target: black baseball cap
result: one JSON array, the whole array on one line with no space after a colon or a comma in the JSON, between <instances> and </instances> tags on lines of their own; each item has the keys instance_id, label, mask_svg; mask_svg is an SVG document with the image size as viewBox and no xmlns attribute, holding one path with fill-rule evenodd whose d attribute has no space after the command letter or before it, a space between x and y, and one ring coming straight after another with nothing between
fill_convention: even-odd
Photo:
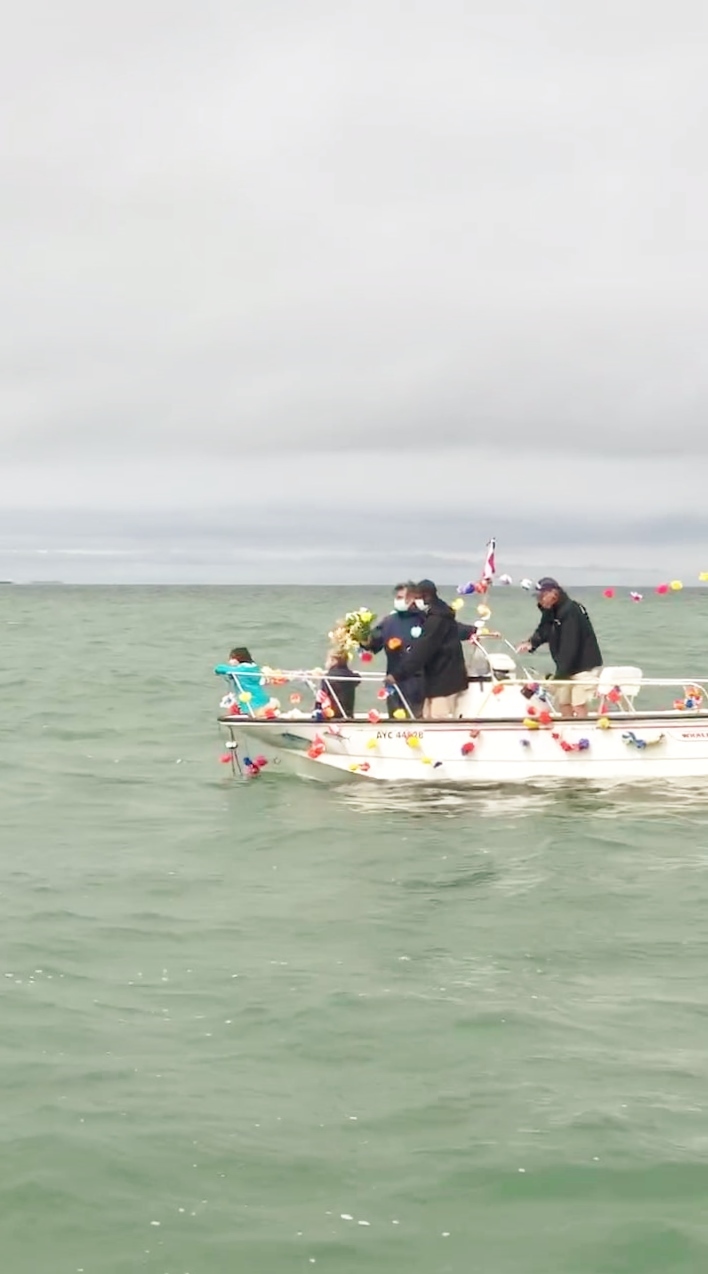
<instances>
[{"instance_id":1,"label":"black baseball cap","mask_svg":"<svg viewBox=\"0 0 708 1274\"><path fill-rule=\"evenodd\" d=\"M561 590L561 587L557 580L552 577L541 577L536 584L534 591L538 594L555 590Z\"/></svg>"}]
</instances>

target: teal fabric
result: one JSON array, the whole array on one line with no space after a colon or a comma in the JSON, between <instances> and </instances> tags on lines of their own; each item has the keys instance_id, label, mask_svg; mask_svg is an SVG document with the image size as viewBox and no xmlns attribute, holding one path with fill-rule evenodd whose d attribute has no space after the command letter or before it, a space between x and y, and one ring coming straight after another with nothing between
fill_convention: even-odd
<instances>
[{"instance_id":1,"label":"teal fabric","mask_svg":"<svg viewBox=\"0 0 708 1274\"><path fill-rule=\"evenodd\" d=\"M252 696L249 702L242 705L242 709L246 712L250 710L256 711L267 706L270 700L270 695L265 687L263 674L259 666L253 662L237 664L217 665L214 670L216 674L229 678L234 684L235 694L248 693Z\"/></svg>"}]
</instances>

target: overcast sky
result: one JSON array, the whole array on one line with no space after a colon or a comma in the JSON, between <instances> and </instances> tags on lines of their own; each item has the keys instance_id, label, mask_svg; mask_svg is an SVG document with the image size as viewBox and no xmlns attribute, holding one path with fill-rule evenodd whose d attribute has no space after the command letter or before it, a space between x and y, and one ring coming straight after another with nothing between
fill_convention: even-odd
<instances>
[{"instance_id":1,"label":"overcast sky","mask_svg":"<svg viewBox=\"0 0 708 1274\"><path fill-rule=\"evenodd\" d=\"M452 581L475 573L488 533L499 537L500 567L522 572L562 571L579 582L694 574L708 567L708 8L703 1L512 0L503 7L480 0L203 0L27 1L6 19L0 61L5 107L0 140L0 240L4 309L0 386L0 573L7 578L372 581L433 570Z\"/></svg>"}]
</instances>

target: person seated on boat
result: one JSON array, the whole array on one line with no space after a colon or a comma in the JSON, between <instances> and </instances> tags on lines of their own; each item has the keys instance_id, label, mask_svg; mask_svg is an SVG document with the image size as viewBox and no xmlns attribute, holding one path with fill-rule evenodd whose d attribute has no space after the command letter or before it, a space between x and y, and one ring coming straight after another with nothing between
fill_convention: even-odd
<instances>
[{"instance_id":1,"label":"person seated on boat","mask_svg":"<svg viewBox=\"0 0 708 1274\"><path fill-rule=\"evenodd\" d=\"M530 638L517 647L517 653L531 653L547 642L556 669L551 680L572 683L558 686L553 692L553 697L563 718L586 718L588 713L588 704L595 695L603 661L597 637L585 607L571 598L553 577L542 577L536 586L537 604L542 616L538 626Z\"/></svg>"},{"instance_id":2,"label":"person seated on boat","mask_svg":"<svg viewBox=\"0 0 708 1274\"><path fill-rule=\"evenodd\" d=\"M422 632L401 660L398 675L405 680L418 672L422 673L425 693L422 716L427 720L443 719L458 716L459 698L467 688L468 678L461 642L461 629L473 631L477 626L459 625L453 609L439 597L434 583L426 579L415 586L414 597L416 607L424 617ZM386 677L388 684L393 684L393 677Z\"/></svg>"},{"instance_id":3,"label":"person seated on boat","mask_svg":"<svg viewBox=\"0 0 708 1274\"><path fill-rule=\"evenodd\" d=\"M361 682L360 674L350 666L348 653L342 649L333 649L328 656L328 666L317 696L317 704L316 711L321 711L326 718L340 720L354 717L356 688Z\"/></svg>"},{"instance_id":4,"label":"person seated on boat","mask_svg":"<svg viewBox=\"0 0 708 1274\"><path fill-rule=\"evenodd\" d=\"M247 648L242 647L231 650L229 657L229 665L233 667L239 706L243 715L263 716L267 710L272 709L276 701L272 700L265 688L265 679L260 667L256 664Z\"/></svg>"}]
</instances>

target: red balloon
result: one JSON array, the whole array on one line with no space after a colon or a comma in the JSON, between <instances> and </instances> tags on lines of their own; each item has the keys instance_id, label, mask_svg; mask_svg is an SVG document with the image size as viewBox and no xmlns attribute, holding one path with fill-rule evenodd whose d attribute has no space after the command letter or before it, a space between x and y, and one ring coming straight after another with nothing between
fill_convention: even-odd
<instances>
[{"instance_id":1,"label":"red balloon","mask_svg":"<svg viewBox=\"0 0 708 1274\"><path fill-rule=\"evenodd\" d=\"M224 753L219 757L221 764L230 764L232 760L232 756L231 753Z\"/></svg>"},{"instance_id":2,"label":"red balloon","mask_svg":"<svg viewBox=\"0 0 708 1274\"><path fill-rule=\"evenodd\" d=\"M373 654L368 651L362 651L360 655L361 661L367 663L373 661Z\"/></svg>"},{"instance_id":3,"label":"red balloon","mask_svg":"<svg viewBox=\"0 0 708 1274\"><path fill-rule=\"evenodd\" d=\"M669 584L663 583L657 586L655 590L657 594L662 595L667 594L669 590Z\"/></svg>"},{"instance_id":4,"label":"red balloon","mask_svg":"<svg viewBox=\"0 0 708 1274\"><path fill-rule=\"evenodd\" d=\"M603 596L608 599L614 598L615 594L614 588L608 587L603 592Z\"/></svg>"}]
</instances>

